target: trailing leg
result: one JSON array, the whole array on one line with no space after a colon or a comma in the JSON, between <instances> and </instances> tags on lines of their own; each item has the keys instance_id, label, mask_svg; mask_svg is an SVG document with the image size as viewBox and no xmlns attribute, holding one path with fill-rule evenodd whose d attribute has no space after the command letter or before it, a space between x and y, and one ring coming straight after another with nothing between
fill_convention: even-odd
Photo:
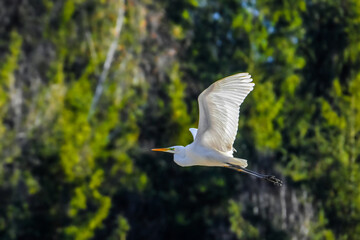
<instances>
[{"instance_id":1,"label":"trailing leg","mask_svg":"<svg viewBox=\"0 0 360 240\"><path fill-rule=\"evenodd\" d=\"M282 186L283 184L283 182L279 179L274 176L270 175L266 175L258 173L248 169L229 163L228 162L226 166L225 164L225 167L233 169L237 171L246 173L250 175L254 176L258 178L264 179L273 183L278 186Z\"/></svg>"}]
</instances>

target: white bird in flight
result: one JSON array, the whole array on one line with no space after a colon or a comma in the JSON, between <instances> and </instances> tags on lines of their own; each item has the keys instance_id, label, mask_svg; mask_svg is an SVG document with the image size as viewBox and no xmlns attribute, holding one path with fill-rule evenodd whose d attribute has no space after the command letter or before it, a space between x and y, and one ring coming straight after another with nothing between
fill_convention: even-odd
<instances>
[{"instance_id":1,"label":"white bird in flight","mask_svg":"<svg viewBox=\"0 0 360 240\"><path fill-rule=\"evenodd\" d=\"M152 151L160 151L174 154L174 161L179 165L183 167L192 166L214 166L230 168L272 182L277 185L282 186L282 181L274 176L261 174L247 169L247 160L233 157L234 150L233 145L237 132L240 107L246 96L253 90L254 84L251 77L248 73L239 73L234 75L224 78L214 83L201 93L198 98L200 116L198 129L192 128L189 129L194 139L192 143L186 146L174 146L166 148L160 148L152 149Z\"/></svg>"}]
</instances>

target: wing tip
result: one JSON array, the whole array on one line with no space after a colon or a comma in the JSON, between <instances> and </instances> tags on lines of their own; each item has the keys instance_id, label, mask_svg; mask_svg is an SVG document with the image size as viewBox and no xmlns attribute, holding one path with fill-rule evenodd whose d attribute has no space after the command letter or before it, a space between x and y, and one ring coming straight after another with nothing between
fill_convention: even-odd
<instances>
[{"instance_id":1,"label":"wing tip","mask_svg":"<svg viewBox=\"0 0 360 240\"><path fill-rule=\"evenodd\" d=\"M247 78L251 78L251 75L247 72L240 72L242 73L237 73L229 76L227 76L231 78L234 77Z\"/></svg>"},{"instance_id":2,"label":"wing tip","mask_svg":"<svg viewBox=\"0 0 360 240\"><path fill-rule=\"evenodd\" d=\"M254 84L252 76L248 73L238 73L224 78L223 80L225 80L227 82L236 81L240 83L240 84L244 86L253 88L256 85Z\"/></svg>"}]
</instances>

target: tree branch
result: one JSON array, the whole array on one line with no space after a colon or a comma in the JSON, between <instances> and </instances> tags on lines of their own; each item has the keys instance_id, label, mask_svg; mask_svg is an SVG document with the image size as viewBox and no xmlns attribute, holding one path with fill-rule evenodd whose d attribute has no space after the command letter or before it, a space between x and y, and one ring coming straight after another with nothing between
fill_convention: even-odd
<instances>
[{"instance_id":1,"label":"tree branch","mask_svg":"<svg viewBox=\"0 0 360 240\"><path fill-rule=\"evenodd\" d=\"M101 75L100 75L99 79L93 99L92 100L91 106L88 115L88 120L91 118L95 111L99 100L102 94L103 90L103 86L108 74L116 49L119 40L120 34L122 28L124 17L124 9L125 5L124 4L124 0L120 0L121 2L118 12L118 15L116 23L115 33L115 37L110 46L108 51Z\"/></svg>"}]
</instances>

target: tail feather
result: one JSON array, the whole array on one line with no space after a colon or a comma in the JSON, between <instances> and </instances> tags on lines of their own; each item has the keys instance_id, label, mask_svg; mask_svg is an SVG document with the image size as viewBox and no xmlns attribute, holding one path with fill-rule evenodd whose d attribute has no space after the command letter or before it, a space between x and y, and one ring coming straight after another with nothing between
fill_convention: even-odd
<instances>
[{"instance_id":1,"label":"tail feather","mask_svg":"<svg viewBox=\"0 0 360 240\"><path fill-rule=\"evenodd\" d=\"M248 166L247 161L248 160L237 158L231 158L228 160L228 164L229 163L233 165L239 166L245 168Z\"/></svg>"}]
</instances>

